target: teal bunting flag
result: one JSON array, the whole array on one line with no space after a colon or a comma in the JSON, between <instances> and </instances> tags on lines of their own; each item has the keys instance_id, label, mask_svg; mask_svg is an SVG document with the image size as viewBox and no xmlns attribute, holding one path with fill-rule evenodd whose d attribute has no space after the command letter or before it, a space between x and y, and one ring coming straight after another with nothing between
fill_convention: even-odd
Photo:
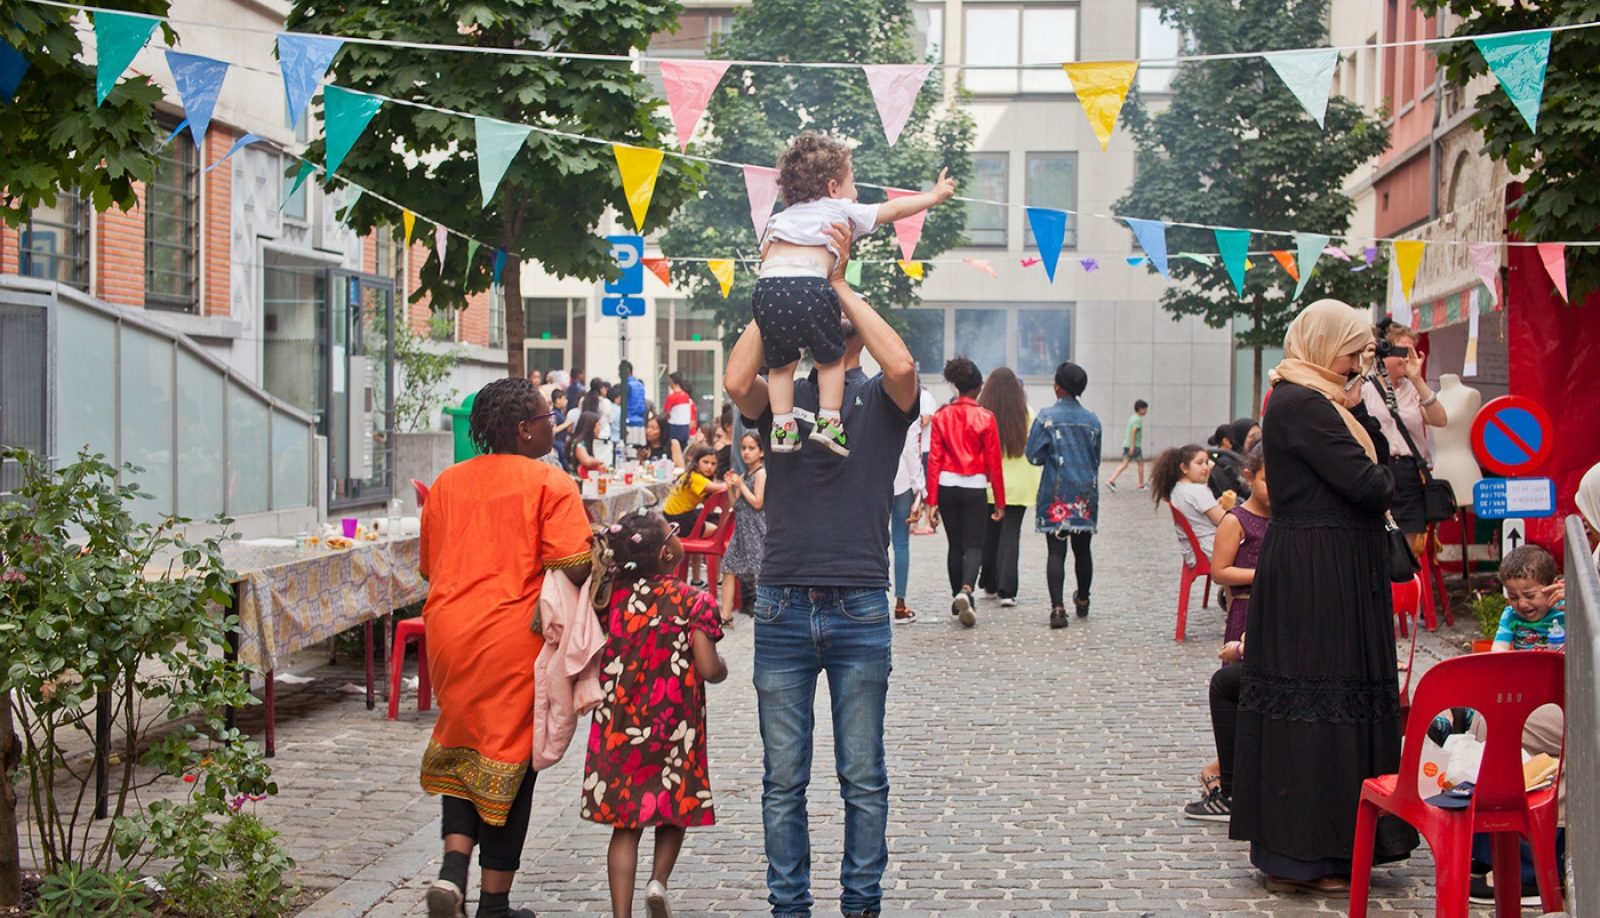
<instances>
[{"instance_id":1,"label":"teal bunting flag","mask_svg":"<svg viewBox=\"0 0 1600 918\"><path fill-rule=\"evenodd\" d=\"M510 164L531 132L531 127L479 116L474 119L480 185L483 206L487 207Z\"/></svg>"},{"instance_id":2,"label":"teal bunting flag","mask_svg":"<svg viewBox=\"0 0 1600 918\"><path fill-rule=\"evenodd\" d=\"M97 50L96 79L97 106L103 104L118 80L148 41L157 24L156 18L105 11L99 11L92 16Z\"/></svg>"},{"instance_id":3,"label":"teal bunting flag","mask_svg":"<svg viewBox=\"0 0 1600 918\"><path fill-rule=\"evenodd\" d=\"M507 253L503 250L496 250L494 256L492 270L492 283L496 286L500 285L507 258Z\"/></svg>"},{"instance_id":4,"label":"teal bunting flag","mask_svg":"<svg viewBox=\"0 0 1600 918\"><path fill-rule=\"evenodd\" d=\"M1550 51L1551 33L1548 29L1531 32L1473 39L1475 44L1502 87L1531 130L1536 132L1539 112L1543 94Z\"/></svg>"},{"instance_id":5,"label":"teal bunting flag","mask_svg":"<svg viewBox=\"0 0 1600 918\"><path fill-rule=\"evenodd\" d=\"M1247 259L1250 236L1249 230L1217 228L1213 230L1224 266L1234 285L1237 294L1242 296L1244 283L1245 263Z\"/></svg>"},{"instance_id":6,"label":"teal bunting flag","mask_svg":"<svg viewBox=\"0 0 1600 918\"><path fill-rule=\"evenodd\" d=\"M288 191L284 196L279 206L280 211L284 204L295 195L308 178L315 171L312 163L302 160L298 170Z\"/></svg>"},{"instance_id":7,"label":"teal bunting flag","mask_svg":"<svg viewBox=\"0 0 1600 918\"><path fill-rule=\"evenodd\" d=\"M330 85L324 91L325 157L325 168L331 177L382 106L383 98Z\"/></svg>"},{"instance_id":8,"label":"teal bunting flag","mask_svg":"<svg viewBox=\"0 0 1600 918\"><path fill-rule=\"evenodd\" d=\"M1329 235L1305 233L1296 233L1295 237L1297 252L1296 265L1299 276L1293 298L1298 299L1308 283L1315 265L1330 241Z\"/></svg>"},{"instance_id":9,"label":"teal bunting flag","mask_svg":"<svg viewBox=\"0 0 1600 918\"><path fill-rule=\"evenodd\" d=\"M474 239L469 239L467 245L467 253L466 262L463 279L463 287L470 276L475 256L482 244Z\"/></svg>"}]
</instances>

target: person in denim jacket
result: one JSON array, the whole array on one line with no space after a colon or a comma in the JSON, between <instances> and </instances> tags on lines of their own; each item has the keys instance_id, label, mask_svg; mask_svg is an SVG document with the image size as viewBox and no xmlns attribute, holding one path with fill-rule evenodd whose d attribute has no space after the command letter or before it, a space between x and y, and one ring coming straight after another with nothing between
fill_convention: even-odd
<instances>
[{"instance_id":1,"label":"person in denim jacket","mask_svg":"<svg viewBox=\"0 0 1600 918\"><path fill-rule=\"evenodd\" d=\"M1073 599L1078 618L1088 616L1093 569L1091 540L1098 524L1098 471L1101 457L1102 429L1098 417L1078 401L1087 385L1087 373L1073 362L1064 362L1055 370L1055 390L1059 401L1040 412L1032 425L1024 454L1030 463L1044 467L1035 509L1036 530L1046 534L1048 554L1046 574L1051 603L1050 627L1057 630L1068 626L1063 596L1065 558L1069 544L1074 555L1076 588Z\"/></svg>"}]
</instances>

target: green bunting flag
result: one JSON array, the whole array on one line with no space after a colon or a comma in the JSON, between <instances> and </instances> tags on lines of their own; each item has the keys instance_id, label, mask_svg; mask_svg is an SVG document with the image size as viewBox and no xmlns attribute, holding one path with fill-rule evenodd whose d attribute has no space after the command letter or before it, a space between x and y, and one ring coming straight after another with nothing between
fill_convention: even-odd
<instances>
[{"instance_id":1,"label":"green bunting flag","mask_svg":"<svg viewBox=\"0 0 1600 918\"><path fill-rule=\"evenodd\" d=\"M859 261L851 261L847 263L845 271L845 279L852 287L859 287L862 282L862 263Z\"/></svg>"},{"instance_id":2,"label":"green bunting flag","mask_svg":"<svg viewBox=\"0 0 1600 918\"><path fill-rule=\"evenodd\" d=\"M1537 122L1544 89L1552 34L1548 29L1493 37L1475 38L1474 42L1503 89L1532 131L1537 131Z\"/></svg>"},{"instance_id":3,"label":"green bunting flag","mask_svg":"<svg viewBox=\"0 0 1600 918\"><path fill-rule=\"evenodd\" d=\"M531 127L479 116L474 118L479 176L483 206L487 207L510 164L531 132Z\"/></svg>"},{"instance_id":4,"label":"green bunting flag","mask_svg":"<svg viewBox=\"0 0 1600 918\"><path fill-rule=\"evenodd\" d=\"M118 80L148 41L157 23L156 18L105 11L94 13L93 20L97 50L96 83L97 106L103 104Z\"/></svg>"},{"instance_id":5,"label":"green bunting flag","mask_svg":"<svg viewBox=\"0 0 1600 918\"><path fill-rule=\"evenodd\" d=\"M383 104L383 100L376 96L330 85L324 90L325 168L331 177Z\"/></svg>"},{"instance_id":6,"label":"green bunting flag","mask_svg":"<svg viewBox=\"0 0 1600 918\"><path fill-rule=\"evenodd\" d=\"M474 239L468 239L466 263L463 279L463 289L467 282L470 277L474 259L481 245L480 242Z\"/></svg>"},{"instance_id":7,"label":"green bunting flag","mask_svg":"<svg viewBox=\"0 0 1600 918\"><path fill-rule=\"evenodd\" d=\"M1306 233L1295 233L1295 239L1297 251L1296 262L1299 277L1293 297L1298 298L1305 288L1312 274L1313 268L1330 241L1329 235Z\"/></svg>"},{"instance_id":8,"label":"green bunting flag","mask_svg":"<svg viewBox=\"0 0 1600 918\"><path fill-rule=\"evenodd\" d=\"M1237 294L1242 296L1250 236L1249 230L1215 228L1214 232L1221 257L1225 268L1234 285Z\"/></svg>"}]
</instances>

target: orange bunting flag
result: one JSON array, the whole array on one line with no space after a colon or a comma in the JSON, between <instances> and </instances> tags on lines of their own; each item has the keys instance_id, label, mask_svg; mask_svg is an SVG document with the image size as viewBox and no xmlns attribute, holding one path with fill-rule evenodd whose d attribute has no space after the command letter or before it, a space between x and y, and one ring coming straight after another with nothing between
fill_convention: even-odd
<instances>
[{"instance_id":1,"label":"orange bunting flag","mask_svg":"<svg viewBox=\"0 0 1600 918\"><path fill-rule=\"evenodd\" d=\"M1103 150L1107 147L1117 119L1138 67L1138 61L1113 61L1109 62L1065 63L1063 67L1069 77L1076 95L1089 119L1091 127Z\"/></svg>"},{"instance_id":2,"label":"orange bunting flag","mask_svg":"<svg viewBox=\"0 0 1600 918\"><path fill-rule=\"evenodd\" d=\"M914 279L922 279L924 276L924 267L921 261L898 260L897 264L906 275Z\"/></svg>"},{"instance_id":3,"label":"orange bunting flag","mask_svg":"<svg viewBox=\"0 0 1600 918\"><path fill-rule=\"evenodd\" d=\"M708 268L717 280L723 297L727 298L730 293L734 278L734 263L732 259L712 259L707 262Z\"/></svg>"},{"instance_id":4,"label":"orange bunting flag","mask_svg":"<svg viewBox=\"0 0 1600 918\"><path fill-rule=\"evenodd\" d=\"M664 284L671 285L669 270L669 260L665 258L645 258L641 260L644 267L650 271Z\"/></svg>"},{"instance_id":5,"label":"orange bunting flag","mask_svg":"<svg viewBox=\"0 0 1600 918\"><path fill-rule=\"evenodd\" d=\"M1294 281L1298 282L1300 278L1299 269L1296 263L1294 254L1286 250L1274 250L1271 253L1278 262Z\"/></svg>"}]
</instances>

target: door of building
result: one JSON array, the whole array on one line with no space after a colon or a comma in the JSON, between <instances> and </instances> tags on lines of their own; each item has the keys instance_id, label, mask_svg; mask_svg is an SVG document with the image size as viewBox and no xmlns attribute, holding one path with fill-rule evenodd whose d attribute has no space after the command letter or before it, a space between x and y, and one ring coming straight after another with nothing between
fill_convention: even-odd
<instances>
[{"instance_id":1,"label":"door of building","mask_svg":"<svg viewBox=\"0 0 1600 918\"><path fill-rule=\"evenodd\" d=\"M393 355L394 292L392 279L334 269L328 274L330 334L327 340L327 410L320 419L320 431L328 440L330 508L386 501L393 493L394 444L393 435L395 369Z\"/></svg>"}]
</instances>

